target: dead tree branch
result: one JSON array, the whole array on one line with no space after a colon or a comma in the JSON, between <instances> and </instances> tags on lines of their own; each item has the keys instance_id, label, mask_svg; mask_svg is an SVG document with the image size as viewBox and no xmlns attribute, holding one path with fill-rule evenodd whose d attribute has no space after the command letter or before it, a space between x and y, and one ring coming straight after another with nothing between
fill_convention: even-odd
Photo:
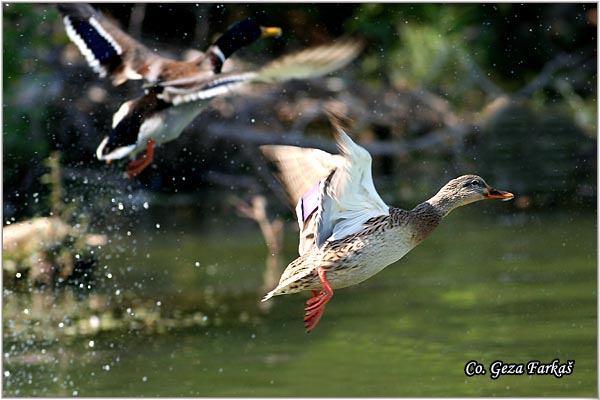
<instances>
[{"instance_id":1,"label":"dead tree branch","mask_svg":"<svg viewBox=\"0 0 600 400\"><path fill-rule=\"evenodd\" d=\"M263 286L260 293L264 293L276 286L280 274L282 270L282 262L281 255L284 232L284 223L279 217L270 220L267 215L267 199L263 196L257 195L252 198L250 202L246 202L237 197L234 197L234 206L240 215L253 220L258 224L267 245L268 251L265 271L263 275ZM268 303L260 302L259 306L264 312L270 308L271 302Z\"/></svg>"},{"instance_id":2,"label":"dead tree branch","mask_svg":"<svg viewBox=\"0 0 600 400\"><path fill-rule=\"evenodd\" d=\"M545 64L540 73L526 85L511 96L514 98L523 98L531 96L535 92L548 85L558 71L568 67L569 68L578 67L580 63L584 58L584 56L574 56L571 54L562 53L552 60Z\"/></svg>"},{"instance_id":3,"label":"dead tree branch","mask_svg":"<svg viewBox=\"0 0 600 400\"><path fill-rule=\"evenodd\" d=\"M486 75L468 53L462 50L459 55L459 59L467 71L470 78L484 91L489 95L493 97L497 97L505 94L503 90L499 87L496 84L486 77Z\"/></svg>"},{"instance_id":4,"label":"dead tree branch","mask_svg":"<svg viewBox=\"0 0 600 400\"><path fill-rule=\"evenodd\" d=\"M452 144L468 135L477 131L476 126L483 126L512 102L528 96L547 85L557 72L567 67L575 68L581 61L582 57L566 54L562 54L546 64L539 74L521 89L512 94L506 94L498 87L492 83L472 60L464 58L463 62L469 70L474 71L478 82L486 92L497 96L469 118L465 119L452 112L447 101L434 94L424 90L420 90L414 93L415 97L442 116L445 126L428 133L410 141L402 142L395 140L377 141L361 144L374 156L391 156L404 157L416 152L434 151L443 144ZM313 136L307 136L300 128L309 125L305 117L300 124L293 125L297 128L284 132L275 132L239 124L223 123L210 124L207 128L208 137L220 139L225 138L256 145L276 144L318 148L333 153L338 152L334 140ZM308 114L315 118L322 115L313 110Z\"/></svg>"}]
</instances>

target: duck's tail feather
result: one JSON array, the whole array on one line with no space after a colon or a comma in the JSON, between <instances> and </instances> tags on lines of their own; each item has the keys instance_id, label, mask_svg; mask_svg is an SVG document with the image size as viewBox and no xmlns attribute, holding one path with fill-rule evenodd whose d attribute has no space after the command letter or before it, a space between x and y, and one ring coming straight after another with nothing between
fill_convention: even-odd
<instances>
[{"instance_id":1,"label":"duck's tail feather","mask_svg":"<svg viewBox=\"0 0 600 400\"><path fill-rule=\"evenodd\" d=\"M273 290L268 293L262 298L261 302L264 302L268 300L275 295L275 290Z\"/></svg>"}]
</instances>

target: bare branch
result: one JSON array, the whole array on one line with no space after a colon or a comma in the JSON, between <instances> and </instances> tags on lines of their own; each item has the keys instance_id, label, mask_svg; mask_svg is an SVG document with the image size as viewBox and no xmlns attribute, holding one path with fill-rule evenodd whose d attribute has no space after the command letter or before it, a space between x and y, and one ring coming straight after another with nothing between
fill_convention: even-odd
<instances>
[{"instance_id":1,"label":"bare branch","mask_svg":"<svg viewBox=\"0 0 600 400\"><path fill-rule=\"evenodd\" d=\"M271 144L290 145L317 148L333 153L337 153L337 146L332 139L310 136L304 136L295 132L281 134L239 125L225 124L212 124L207 129L210 135L250 143L256 145ZM373 156L406 156L413 152L426 151L433 147L461 138L473 130L473 124L465 123L457 126L443 128L429 133L410 142L400 142L395 140L361 143Z\"/></svg>"},{"instance_id":2,"label":"bare branch","mask_svg":"<svg viewBox=\"0 0 600 400\"><path fill-rule=\"evenodd\" d=\"M259 226L269 249L272 255L278 254L281 249L281 241L283 222L278 218L273 219L273 221L269 220L266 209L267 207L267 201L265 197L261 195L252 196L251 202L249 203L242 200L238 196L233 196L234 205L239 214L247 218L254 220Z\"/></svg>"},{"instance_id":3,"label":"bare branch","mask_svg":"<svg viewBox=\"0 0 600 400\"><path fill-rule=\"evenodd\" d=\"M465 51L460 51L459 58L463 65L467 70L469 77L475 81L480 87L483 90L489 95L495 97L503 95L504 91L490 80L477 64L473 61L472 57Z\"/></svg>"},{"instance_id":4,"label":"bare branch","mask_svg":"<svg viewBox=\"0 0 600 400\"><path fill-rule=\"evenodd\" d=\"M274 287L277 283L282 270L281 252L284 234L284 223L279 217L269 221L267 214L267 199L263 196L258 195L253 197L250 203L246 202L235 196L233 197L234 205L239 214L247 218L255 220L259 226L268 248L265 271L263 275L263 286L260 290L264 292ZM267 303L260 302L259 307L264 311L268 311L272 305L271 301Z\"/></svg>"},{"instance_id":5,"label":"bare branch","mask_svg":"<svg viewBox=\"0 0 600 400\"><path fill-rule=\"evenodd\" d=\"M206 176L207 181L214 184L225 187L235 187L245 189L254 192L259 192L260 186L256 178L252 176L242 175L236 175L228 174L212 170L208 170Z\"/></svg>"},{"instance_id":6,"label":"bare branch","mask_svg":"<svg viewBox=\"0 0 600 400\"><path fill-rule=\"evenodd\" d=\"M557 72L566 67L577 67L584 58L582 55L574 56L572 54L560 53L557 57L550 61L544 66L539 74L525 86L511 96L515 98L532 96L531 95L536 91L548 85L551 80Z\"/></svg>"}]
</instances>

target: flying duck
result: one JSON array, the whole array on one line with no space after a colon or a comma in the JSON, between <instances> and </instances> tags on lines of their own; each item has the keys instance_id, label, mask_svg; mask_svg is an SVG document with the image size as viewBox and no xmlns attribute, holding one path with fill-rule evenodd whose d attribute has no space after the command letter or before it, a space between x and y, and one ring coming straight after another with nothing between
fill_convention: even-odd
<instances>
[{"instance_id":1,"label":"flying duck","mask_svg":"<svg viewBox=\"0 0 600 400\"><path fill-rule=\"evenodd\" d=\"M261 38L281 35L281 28L263 27L249 18L233 25L201 55L193 60L185 62L171 60L157 55L122 31L87 4L68 3L59 6L68 36L77 46L91 67L102 77L109 77L115 86L128 80L144 79L145 94L122 104L113 116L111 132L101 142L96 152L97 158L108 162L128 156L132 157L140 151L147 150L142 157L129 163L126 173L128 177L136 176L151 164L155 145L176 139L190 122L207 107L213 97L232 92L249 82L274 82L320 76L346 65L356 57L362 48L362 43L355 40L343 40L283 57L256 71L239 73L221 73L222 66L229 56L237 50Z\"/></svg>"},{"instance_id":2,"label":"flying duck","mask_svg":"<svg viewBox=\"0 0 600 400\"><path fill-rule=\"evenodd\" d=\"M453 209L484 199L496 199L509 200L514 197L512 193L492 188L478 175L464 175L450 181L434 196L410 210L406 210L385 204L375 189L371 169L372 160L369 152L354 142L345 132L339 114L329 110L330 119L335 128L334 135L340 154L333 155L321 150L277 145L261 146L261 152L278 168L277 176L282 183L292 204L296 205L296 214L300 230L299 257L290 263L283 273L277 286L264 297L263 302L274 296L295 293L306 290L312 291L312 297L306 301L304 321L308 333L316 326L333 294L333 290L357 284L369 278L400 259L428 236Z\"/></svg>"}]
</instances>

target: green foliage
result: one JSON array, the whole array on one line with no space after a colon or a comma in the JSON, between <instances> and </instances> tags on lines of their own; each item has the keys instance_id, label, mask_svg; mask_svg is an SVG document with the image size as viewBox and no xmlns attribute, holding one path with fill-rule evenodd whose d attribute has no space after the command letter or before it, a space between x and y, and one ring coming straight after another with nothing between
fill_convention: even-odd
<instances>
[{"instance_id":1,"label":"green foliage","mask_svg":"<svg viewBox=\"0 0 600 400\"><path fill-rule=\"evenodd\" d=\"M48 121L52 119L50 111L54 100L52 95L60 85L57 80L58 72L56 68L59 49L68 42L58 12L53 5L47 5L20 3L3 4L3 89L3 137L4 181L7 185L10 197L13 189L26 189L19 186L24 182L35 181L43 169L42 160L49 155L52 145L51 135L47 128ZM33 208L28 210L30 215L38 211Z\"/></svg>"},{"instance_id":2,"label":"green foliage","mask_svg":"<svg viewBox=\"0 0 600 400\"><path fill-rule=\"evenodd\" d=\"M347 24L348 30L365 37L370 42L370 47L362 62L362 71L373 81L388 79L392 84L417 88L423 87L448 97L456 106L465 106L464 102L481 101L481 94L473 96L473 92L482 91L474 83L472 66L477 66L486 77L498 87L510 92L519 89L539 74L542 67L561 53L587 54L593 60L595 39L595 31L587 16L591 8L584 5L564 6L501 4L392 4L368 3L360 6ZM585 97L595 98L595 89L586 78L580 77L575 90L585 93Z\"/></svg>"},{"instance_id":3,"label":"green foliage","mask_svg":"<svg viewBox=\"0 0 600 400\"><path fill-rule=\"evenodd\" d=\"M378 65L380 71L390 76L393 82L425 83L439 76L455 51L463 46L461 39L462 27L471 20L469 10L474 6L452 7L446 8L439 5L426 4L422 5L369 3L361 6L356 12L354 17L349 23L349 29L365 36L372 45L370 57L376 57L377 63L371 59L369 65Z\"/></svg>"}]
</instances>

